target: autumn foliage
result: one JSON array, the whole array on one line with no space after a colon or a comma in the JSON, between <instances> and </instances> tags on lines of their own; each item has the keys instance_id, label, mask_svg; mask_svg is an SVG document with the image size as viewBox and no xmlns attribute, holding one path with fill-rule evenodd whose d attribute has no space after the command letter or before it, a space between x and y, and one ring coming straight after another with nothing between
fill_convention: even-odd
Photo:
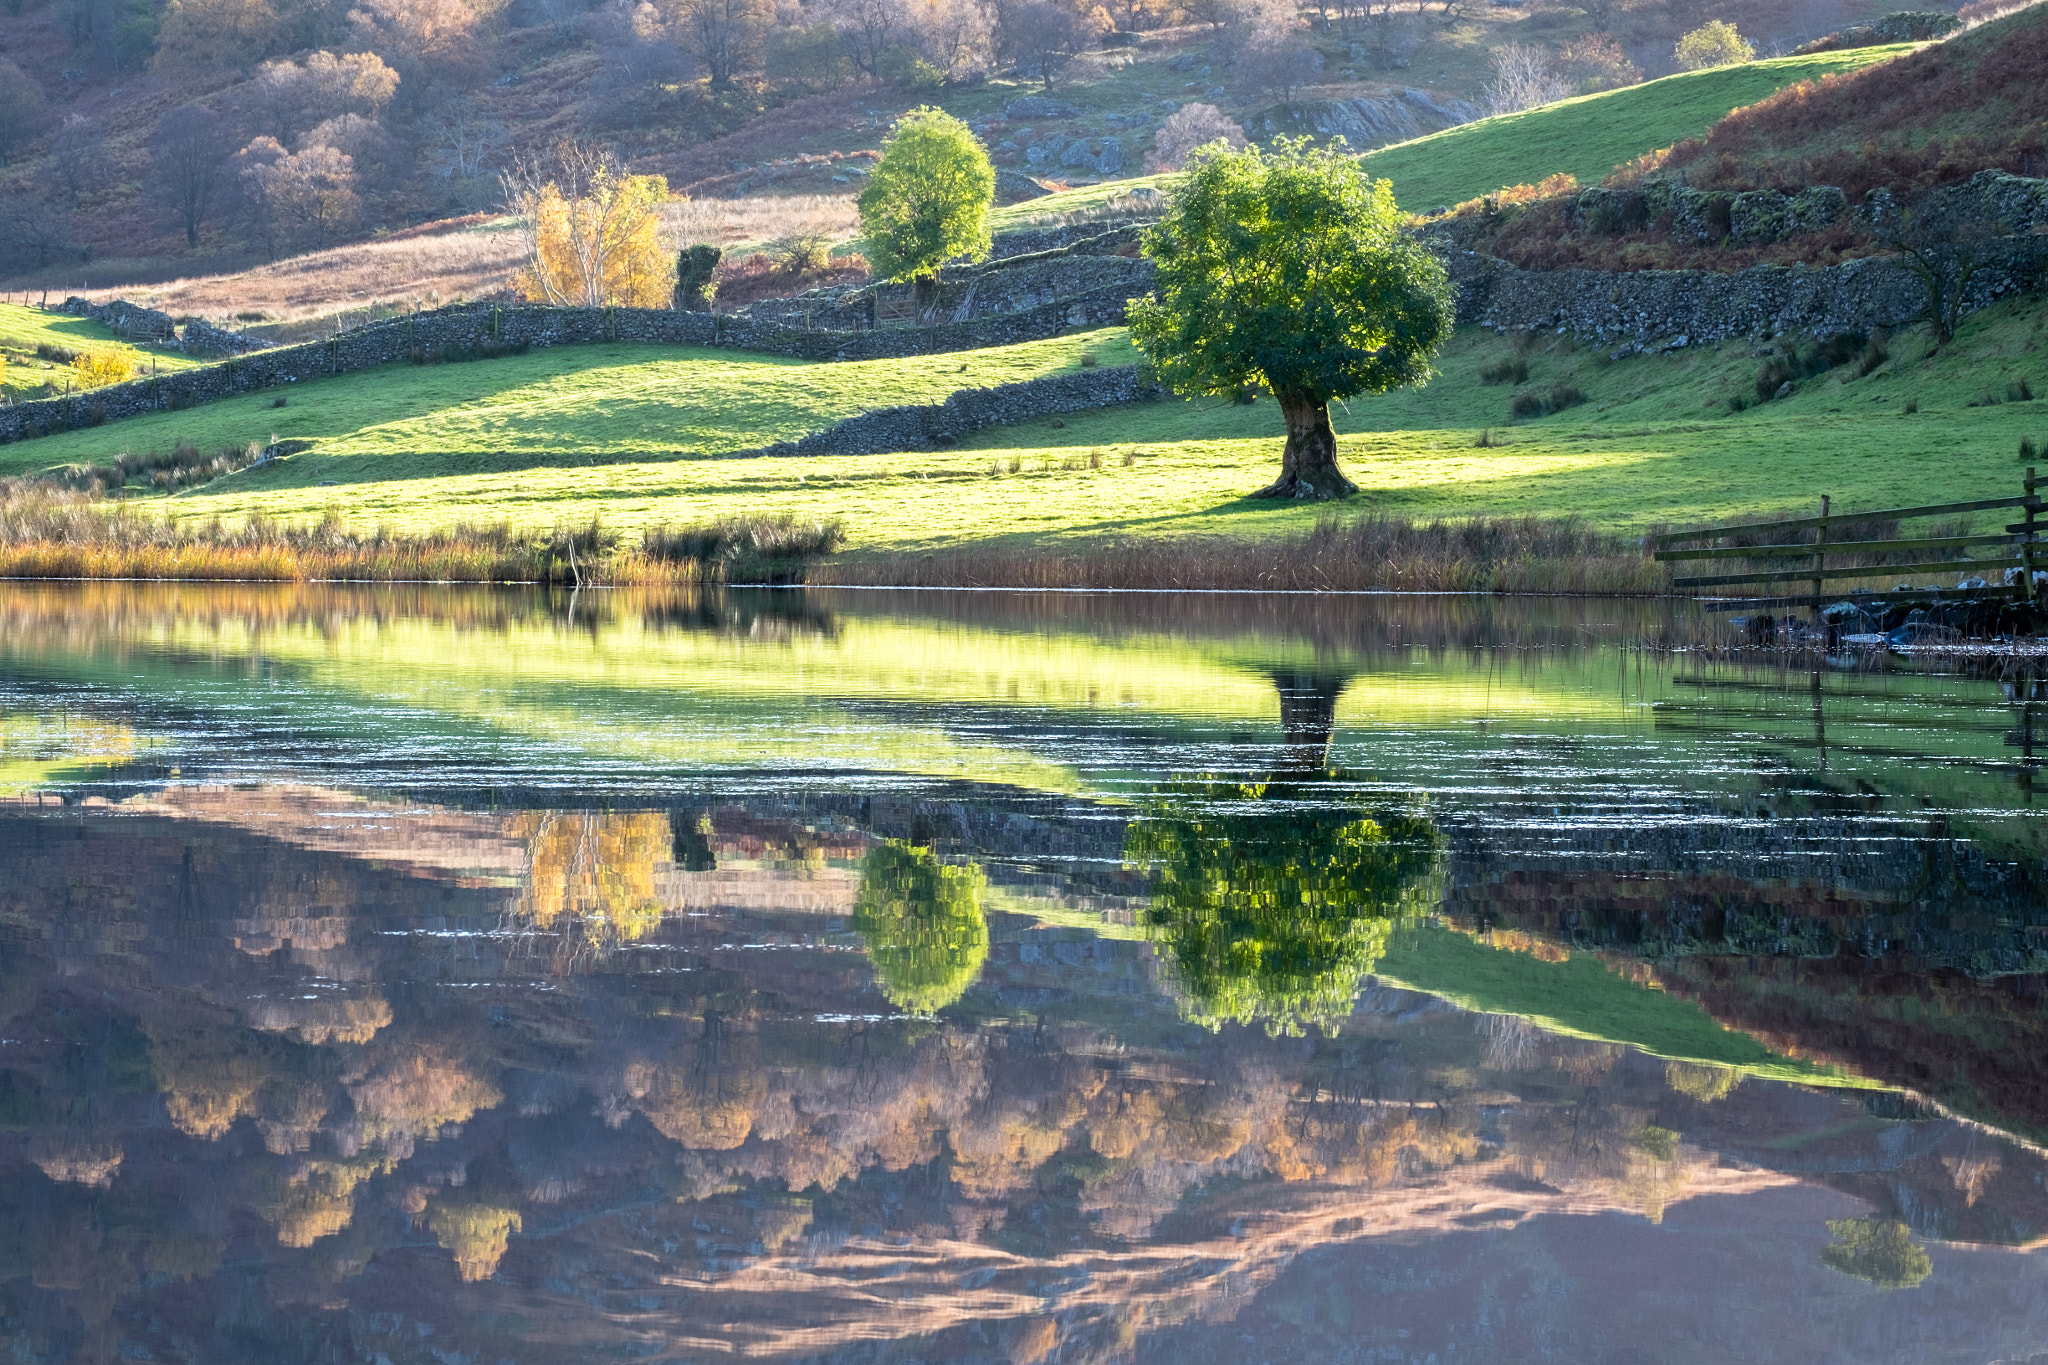
<instances>
[{"instance_id":1,"label":"autumn foliage","mask_svg":"<svg viewBox=\"0 0 2048 1365\"><path fill-rule=\"evenodd\" d=\"M568 306L666 307L676 285L674 261L659 239L658 211L669 195L663 177L626 175L608 152L565 143L557 152L557 175L546 177L527 169L507 177L507 200L526 224L526 259L520 273L520 288L528 300Z\"/></svg>"}]
</instances>

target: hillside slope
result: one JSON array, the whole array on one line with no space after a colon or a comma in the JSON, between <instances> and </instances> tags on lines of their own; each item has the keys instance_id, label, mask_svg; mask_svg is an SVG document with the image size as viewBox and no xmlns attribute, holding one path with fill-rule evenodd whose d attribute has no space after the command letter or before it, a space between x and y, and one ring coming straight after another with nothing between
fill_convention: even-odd
<instances>
[{"instance_id":1,"label":"hillside slope","mask_svg":"<svg viewBox=\"0 0 2048 1365\"><path fill-rule=\"evenodd\" d=\"M1638 173L1683 171L1689 183L1704 189L1796 188L1816 184L1840 185L1856 203L1868 189L1956 183L1986 168L2039 175L2048 156L2048 5L2036 5L1885 64L1852 70L1791 86L1728 115L1704 133L1633 169Z\"/></svg>"},{"instance_id":2,"label":"hillside slope","mask_svg":"<svg viewBox=\"0 0 2048 1365\"><path fill-rule=\"evenodd\" d=\"M742 356L595 345L462 365L392 368L298 384L280 411L269 392L0 447L4 470L106 462L125 447L146 454L183 440L208 448L280 435L312 441L312 449L149 505L182 517L266 515L418 530L500 519L531 529L598 516L621 530L750 514L844 519L853 552L940 551L997 539L1032 546L1226 532L1247 535L1308 530L1328 508L1247 499L1276 470L1283 434L1273 405L1169 401L1038 420L982 432L949 449L868 456L677 458L677 451L735 452L823 426L864 406L1073 367L1088 353L1109 365L1136 358L1119 329L1017 347L913 360L806 365ZM1445 348L1429 385L1347 405L1334 414L1346 469L1366 491L1356 508L1420 517L1568 513L1615 530L1807 507L1827 492L1842 511L2016 493L2021 438L2048 443L2048 409L2013 392L2048 392L2048 308L2029 300L1997 305L1966 319L1954 344L1931 354L1915 328L1893 338L1890 359L1863 376L1850 364L1799 382L1793 396L1730 412L1730 398L1755 395L1760 364L1747 340L1617 361L1554 336L1518 353L1515 341L1467 328ZM1515 394L1573 385L1585 401L1546 418L1513 419ZM1518 359L1528 367L1518 385L1487 381Z\"/></svg>"},{"instance_id":3,"label":"hillside slope","mask_svg":"<svg viewBox=\"0 0 2048 1365\"><path fill-rule=\"evenodd\" d=\"M1574 98L1521 113L1491 117L1366 153L1360 163L1370 174L1391 179L1400 205L1414 213L1458 203L1509 185L1532 183L1562 172L1590 185L1631 160L1704 132L1731 111L1793 85L1875 65L1914 52L1912 45L1894 45L1776 59L1671 76L1623 89ZM1135 189L1159 189L1167 177L1150 175L1072 190L996 212L997 228L1020 226L1049 215L1093 210Z\"/></svg>"}]
</instances>

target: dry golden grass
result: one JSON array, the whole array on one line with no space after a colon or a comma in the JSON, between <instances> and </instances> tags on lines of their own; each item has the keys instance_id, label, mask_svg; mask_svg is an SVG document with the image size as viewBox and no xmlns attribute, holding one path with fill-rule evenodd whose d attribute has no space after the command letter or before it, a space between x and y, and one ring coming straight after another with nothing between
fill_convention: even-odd
<instances>
[{"instance_id":1,"label":"dry golden grass","mask_svg":"<svg viewBox=\"0 0 2048 1365\"><path fill-rule=\"evenodd\" d=\"M674 248L702 242L726 248L763 247L772 240L799 235L823 235L838 243L859 235L858 211L853 195L821 195L761 196L732 200L703 198L671 201L663 210L663 240Z\"/></svg>"},{"instance_id":2,"label":"dry golden grass","mask_svg":"<svg viewBox=\"0 0 2048 1365\"><path fill-rule=\"evenodd\" d=\"M82 492L34 480L0 480L0 578L274 581L336 581L585 584L657 586L723 581L802 581L807 564L844 544L839 522L801 521L791 516L727 518L707 525L650 527L635 546L594 516L582 526L559 521L549 530L521 530L508 523L464 524L421 534L352 530L335 514L312 526L292 526L264 519L177 523L131 506L103 501L96 487Z\"/></svg>"},{"instance_id":3,"label":"dry golden grass","mask_svg":"<svg viewBox=\"0 0 2048 1365\"><path fill-rule=\"evenodd\" d=\"M523 237L502 220L483 223L472 218L448 229L355 244L289 258L236 273L176 280L150 287L91 292L96 299L121 297L180 316L200 316L226 328L247 328L258 320L237 315L262 314L262 322L288 326L353 314L361 321L377 310L401 310L487 296L505 288L523 255Z\"/></svg>"},{"instance_id":4,"label":"dry golden grass","mask_svg":"<svg viewBox=\"0 0 2048 1365\"><path fill-rule=\"evenodd\" d=\"M309 253L234 273L174 280L160 285L89 292L98 301L121 297L180 316L200 316L226 328L252 329L282 342L330 329L336 320L349 327L390 313L504 294L523 258L524 238L510 220L475 215L399 236ZM807 195L726 200L673 200L661 209L661 238L669 250L700 241L728 248L756 246L797 233L819 233L841 242L858 234L858 215L851 195Z\"/></svg>"},{"instance_id":5,"label":"dry golden grass","mask_svg":"<svg viewBox=\"0 0 2048 1365\"><path fill-rule=\"evenodd\" d=\"M1095 589L1484 592L1525 595L1568 594L1655 596L1670 592L1668 569L1646 556L1637 537L1606 533L1575 517L1478 517L1465 522L1421 521L1370 514L1348 521L1330 515L1304 534L1256 537L1192 536L1176 540L1114 541L1074 547L967 545L934 554L875 556L829 561L812 570L810 582L865 585Z\"/></svg>"}]
</instances>

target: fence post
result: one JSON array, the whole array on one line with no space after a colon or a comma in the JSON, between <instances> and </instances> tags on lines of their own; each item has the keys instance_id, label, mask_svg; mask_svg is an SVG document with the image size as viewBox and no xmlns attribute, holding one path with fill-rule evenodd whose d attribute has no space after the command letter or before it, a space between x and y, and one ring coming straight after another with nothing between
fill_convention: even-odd
<instances>
[{"instance_id":1,"label":"fence post","mask_svg":"<svg viewBox=\"0 0 2048 1365\"><path fill-rule=\"evenodd\" d=\"M1821 501L1820 524L1818 528L1814 561L1813 595L1815 599L1813 604L1817 620L1823 588L1826 551L1829 536L1830 497L1823 494Z\"/></svg>"},{"instance_id":2,"label":"fence post","mask_svg":"<svg viewBox=\"0 0 2048 1365\"><path fill-rule=\"evenodd\" d=\"M2027 466L2023 487L2027 500L2024 506L2024 537L2020 543L2019 556L2022 578L2022 600L2032 603L2036 600L2033 580L2034 566L2032 552L2038 503L2036 496L2036 470L2034 466Z\"/></svg>"}]
</instances>

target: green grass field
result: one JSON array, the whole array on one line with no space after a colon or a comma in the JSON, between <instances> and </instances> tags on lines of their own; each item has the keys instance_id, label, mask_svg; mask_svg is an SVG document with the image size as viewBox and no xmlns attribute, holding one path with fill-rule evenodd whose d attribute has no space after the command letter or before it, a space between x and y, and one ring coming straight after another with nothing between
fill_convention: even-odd
<instances>
[{"instance_id":1,"label":"green grass field","mask_svg":"<svg viewBox=\"0 0 2048 1365\"><path fill-rule=\"evenodd\" d=\"M111 329L92 320L16 304L0 303L0 354L5 360L5 370L0 372L0 390L11 400L42 396L46 385L61 394L76 377L67 362L37 356L39 345L73 353L93 348L111 349L129 355L141 373L186 369L202 363L172 348L131 345Z\"/></svg>"},{"instance_id":2,"label":"green grass field","mask_svg":"<svg viewBox=\"0 0 2048 1365\"><path fill-rule=\"evenodd\" d=\"M875 456L677 458L749 449L820 428L878 402L936 401L955 388L1063 371L1090 353L1111 364L1136 358L1120 328L1021 346L898 361L814 365L745 355L620 345L555 349L497 361L380 370L292 386L287 408L271 408L272 393L0 447L0 474L99 460L189 440L204 447L283 435L314 440L313 450L188 491L160 504L177 516L317 518L332 508L354 523L417 530L464 520L540 526L596 514L622 530L743 513L844 517L852 554L924 551L985 539L1032 541L1303 529L1326 509L1247 500L1274 472L1283 435L1274 405L1170 400L986 430L951 450ZM2000 305L1966 320L1956 344L1929 358L1924 335L1910 330L1892 339L1892 360L1862 379L1848 366L1804 382L1793 396L1731 415L1726 398L1752 389L1758 363L1746 341L1618 361L1555 337L1530 350L1528 388L1573 381L1588 401L1545 419L1510 421L1511 386L1481 382L1481 369L1511 354L1510 341L1468 328L1445 347L1430 385L1353 403L1335 413L1346 468L1366 492L1347 506L1419 517L1512 513L1579 514L1607 527L1631 529L1808 507L1826 492L1840 511L2016 493L2021 437L2048 444L2048 406L2031 402L1972 405L2021 379L2048 394L2047 310L2025 303Z\"/></svg>"},{"instance_id":3,"label":"green grass field","mask_svg":"<svg viewBox=\"0 0 2048 1365\"><path fill-rule=\"evenodd\" d=\"M1896 45L1775 59L1672 76L1619 90L1580 97L1523 113L1493 117L1366 153L1360 163L1372 176L1390 178L1402 208L1425 213L1513 184L1534 183L1552 174L1571 173L1583 184L1597 183L1623 162L1705 131L1735 108L1750 104L1790 84L1883 61L1913 50L1912 45ZM1040 217L1096 209L1113 197L1139 187L1160 187L1168 177L1149 176L1082 187L995 211L991 221L996 232L1024 226Z\"/></svg>"}]
</instances>

